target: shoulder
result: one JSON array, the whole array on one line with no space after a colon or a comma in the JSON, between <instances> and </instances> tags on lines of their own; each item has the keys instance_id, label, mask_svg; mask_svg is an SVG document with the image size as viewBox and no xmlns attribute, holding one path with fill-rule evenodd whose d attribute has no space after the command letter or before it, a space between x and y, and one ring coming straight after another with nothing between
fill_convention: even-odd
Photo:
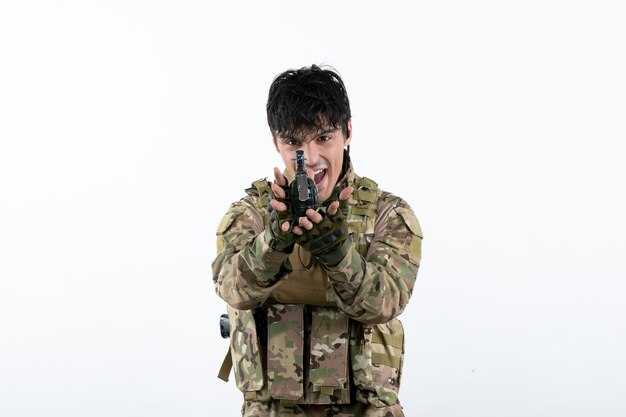
<instances>
[{"instance_id":1,"label":"shoulder","mask_svg":"<svg viewBox=\"0 0 626 417\"><path fill-rule=\"evenodd\" d=\"M356 177L354 181L355 190L353 193L353 199L361 203L368 202L376 204L378 213L379 211L391 208L398 207L410 208L409 204L401 198L389 192L383 190L378 186L377 182L367 177Z\"/></svg>"},{"instance_id":2,"label":"shoulder","mask_svg":"<svg viewBox=\"0 0 626 417\"><path fill-rule=\"evenodd\" d=\"M392 208L399 207L410 208L410 206L404 199L389 192L381 190L379 190L379 200L378 198L379 205L384 207L388 206Z\"/></svg>"},{"instance_id":3,"label":"shoulder","mask_svg":"<svg viewBox=\"0 0 626 417\"><path fill-rule=\"evenodd\" d=\"M402 198L386 191L379 190L377 205L377 215L380 216L380 221L388 221L389 219L398 217L402 219L402 223L415 235L421 238L423 237L421 226L409 203Z\"/></svg>"},{"instance_id":4,"label":"shoulder","mask_svg":"<svg viewBox=\"0 0 626 417\"><path fill-rule=\"evenodd\" d=\"M252 186L245 189L245 196L239 200L232 203L219 224L217 234L223 234L236 223L240 223L240 226L246 225L255 229L261 228L267 215L267 206L269 203L269 182L265 179L260 179L252 182Z\"/></svg>"}]
</instances>

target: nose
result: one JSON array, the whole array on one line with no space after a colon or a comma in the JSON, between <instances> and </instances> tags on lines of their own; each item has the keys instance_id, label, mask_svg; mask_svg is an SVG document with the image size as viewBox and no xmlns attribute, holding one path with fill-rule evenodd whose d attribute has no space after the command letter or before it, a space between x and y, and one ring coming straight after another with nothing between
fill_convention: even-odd
<instances>
[{"instance_id":1,"label":"nose","mask_svg":"<svg viewBox=\"0 0 626 417\"><path fill-rule=\"evenodd\" d=\"M319 160L319 151L317 143L315 141L306 142L303 146L304 156L306 159L305 163L307 167L313 167L317 165Z\"/></svg>"}]
</instances>

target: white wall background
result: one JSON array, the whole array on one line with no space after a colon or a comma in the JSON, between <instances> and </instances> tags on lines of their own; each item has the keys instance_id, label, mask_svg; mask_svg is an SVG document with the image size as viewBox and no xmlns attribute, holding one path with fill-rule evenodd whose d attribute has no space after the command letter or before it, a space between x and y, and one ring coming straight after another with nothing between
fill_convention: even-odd
<instances>
[{"instance_id":1,"label":"white wall background","mask_svg":"<svg viewBox=\"0 0 626 417\"><path fill-rule=\"evenodd\" d=\"M423 2L319 1L208 2L204 1L2 1L0 14L0 416L238 416L241 400L236 388L214 378L228 344L218 336L217 316L225 309L213 291L210 268L215 251L214 233L222 214L252 180L268 175L280 161L272 148L264 114L267 89L274 76L285 69L317 63L333 64L345 78L353 108L354 137L352 150L357 171L411 202L425 231L423 263L413 299L403 317L407 333L407 356L401 396L407 416L609 417L626 415L626 310L624 142L626 138L626 5L618 0L444 1Z\"/></svg>"}]
</instances>

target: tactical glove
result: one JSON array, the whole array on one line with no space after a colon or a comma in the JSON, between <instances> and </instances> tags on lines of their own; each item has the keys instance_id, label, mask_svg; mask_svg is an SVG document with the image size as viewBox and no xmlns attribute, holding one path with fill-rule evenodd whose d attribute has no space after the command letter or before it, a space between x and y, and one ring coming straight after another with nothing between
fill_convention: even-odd
<instances>
[{"instance_id":1,"label":"tactical glove","mask_svg":"<svg viewBox=\"0 0 626 417\"><path fill-rule=\"evenodd\" d=\"M286 205L287 209L283 211L276 211L271 204L268 204L268 209L270 217L269 228L271 238L268 243L271 249L286 253L291 253L293 250L295 242L297 236L293 233L291 226L286 232L282 230L282 224L286 222L292 223L291 206L290 190L289 186L280 186L285 193L285 198L278 198L270 191L270 198L280 202Z\"/></svg>"},{"instance_id":2,"label":"tactical glove","mask_svg":"<svg viewBox=\"0 0 626 417\"><path fill-rule=\"evenodd\" d=\"M322 212L322 221L314 225L311 230L304 230L303 234L298 241L299 245L312 254L312 255L320 257L323 263L329 265L335 265L346 255L350 248L351 244L347 240L349 235L346 218L348 211L348 201L340 201L340 205L335 215L332 215ZM329 198L328 203L334 201Z\"/></svg>"}]
</instances>

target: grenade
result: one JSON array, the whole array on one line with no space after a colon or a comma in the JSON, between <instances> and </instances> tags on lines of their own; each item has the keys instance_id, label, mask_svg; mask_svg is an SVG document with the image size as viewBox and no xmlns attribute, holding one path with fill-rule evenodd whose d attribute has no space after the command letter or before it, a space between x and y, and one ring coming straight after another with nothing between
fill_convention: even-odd
<instances>
[{"instance_id":1,"label":"grenade","mask_svg":"<svg viewBox=\"0 0 626 417\"><path fill-rule=\"evenodd\" d=\"M308 177L304 167L304 162L306 159L302 150L297 150L295 159L296 167L296 175L294 180L290 185L290 189L292 213L293 218L295 219L306 216L306 211L310 208L317 211L318 205L318 191L314 181Z\"/></svg>"}]
</instances>

